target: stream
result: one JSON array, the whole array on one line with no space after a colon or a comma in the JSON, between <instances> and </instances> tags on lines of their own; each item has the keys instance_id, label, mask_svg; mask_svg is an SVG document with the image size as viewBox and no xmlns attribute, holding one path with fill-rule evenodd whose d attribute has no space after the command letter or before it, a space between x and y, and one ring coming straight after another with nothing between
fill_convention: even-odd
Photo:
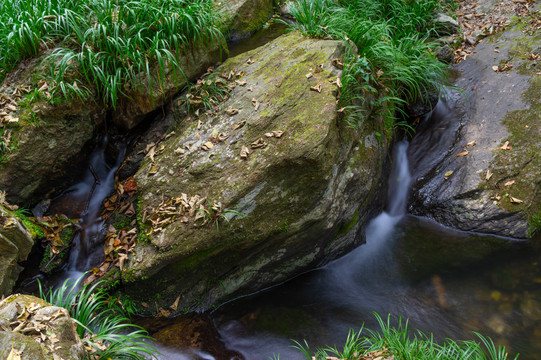
<instances>
[{"instance_id":1,"label":"stream","mask_svg":"<svg viewBox=\"0 0 541 360\"><path fill-rule=\"evenodd\" d=\"M304 355L292 347L291 339L308 341L312 349L321 346L342 346L350 328L358 330L361 326L377 330L378 326L373 311L385 318L389 314L408 318L411 326L420 330L433 332L436 338L475 339L471 331L478 331L493 338L498 345L505 345L512 354L521 353L521 359L541 359L541 252L532 244L491 236L462 232L444 227L426 219L407 214L408 194L412 178L411 167L428 166L422 154L408 152L408 142L402 140L394 147L386 210L372 220L366 230L366 244L322 268L309 272L281 285L227 303L207 315L215 329L211 336L232 354L218 354L205 348L195 350L188 347L156 344L162 359L203 360L241 359L252 360L267 360L278 354L282 360L305 360ZM89 166L79 182L66 190L53 201L48 213L61 213L81 220L68 261L61 271L48 281L52 286L69 278L75 279L85 271L100 264L103 256L103 237L106 230L100 215L103 200L113 192L115 173L124 158L126 150L120 142L103 136L89 156ZM449 129L443 125L427 141L425 152L439 152L441 141L450 142ZM440 101L431 120L453 125L451 108ZM280 24L254 40L252 48L284 31ZM117 144L113 159L105 153L112 143ZM232 54L248 51L247 45L230 50Z\"/></svg>"}]
</instances>

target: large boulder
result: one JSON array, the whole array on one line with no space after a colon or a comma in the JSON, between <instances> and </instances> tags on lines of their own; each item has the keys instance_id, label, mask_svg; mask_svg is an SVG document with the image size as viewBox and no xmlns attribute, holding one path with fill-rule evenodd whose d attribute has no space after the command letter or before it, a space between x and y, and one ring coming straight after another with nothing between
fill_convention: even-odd
<instances>
[{"instance_id":1,"label":"large boulder","mask_svg":"<svg viewBox=\"0 0 541 360\"><path fill-rule=\"evenodd\" d=\"M465 90L461 93L451 92L446 101L439 104L434 115L417 134L410 147L410 154L414 161L415 182L410 209L412 213L428 216L446 225L463 230L501 235L516 238L527 238L541 227L541 158L539 154L541 147L541 126L539 120L541 114L540 91L541 79L535 53L541 35L530 36L520 31L508 31L490 38L476 46L476 51L457 67L458 78L454 86Z\"/></svg>"},{"instance_id":2,"label":"large boulder","mask_svg":"<svg viewBox=\"0 0 541 360\"><path fill-rule=\"evenodd\" d=\"M0 302L0 356L3 360L11 354L14 358L19 358L23 360L54 359L77 360L86 358L87 354L85 347L76 332L76 326L66 309L50 305L41 299L28 295L17 294L9 297Z\"/></svg>"},{"instance_id":3,"label":"large boulder","mask_svg":"<svg viewBox=\"0 0 541 360\"><path fill-rule=\"evenodd\" d=\"M337 106L338 88L336 82L342 71L333 65L333 59L344 57L346 46L340 41L308 39L295 32L280 37L269 44L227 60L217 71L222 77L221 84L231 90L223 103L198 117L182 117L178 111L178 125L157 147L150 149L135 177L138 192L137 215L141 233L128 261L121 265L121 276L127 292L139 300L169 306L180 295L173 309L185 311L199 307L207 308L214 304L273 285L334 259L362 242L363 225L381 209L380 193L388 142L379 135L384 132L382 119L367 119L357 131L341 123Z\"/></svg>"},{"instance_id":4,"label":"large boulder","mask_svg":"<svg viewBox=\"0 0 541 360\"><path fill-rule=\"evenodd\" d=\"M27 259L28 256L34 243L31 233L21 221L11 212L5 209L4 206L0 205L0 296L6 296L10 294L22 268L18 263Z\"/></svg>"}]
</instances>

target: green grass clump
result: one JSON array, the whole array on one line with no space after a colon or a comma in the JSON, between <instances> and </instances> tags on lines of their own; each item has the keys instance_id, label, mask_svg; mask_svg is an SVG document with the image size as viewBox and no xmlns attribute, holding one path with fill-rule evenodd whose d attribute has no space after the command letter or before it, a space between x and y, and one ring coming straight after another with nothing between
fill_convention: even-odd
<instances>
[{"instance_id":1,"label":"green grass clump","mask_svg":"<svg viewBox=\"0 0 541 360\"><path fill-rule=\"evenodd\" d=\"M107 105L115 108L120 98L128 95L130 89L143 86L149 89L151 94L155 85L163 88L166 75L170 73L180 78L183 74L178 59L192 47L223 40L220 17L211 0L91 0L87 1L69 0L18 0L12 1L0 0L0 80L23 59L36 55L45 48L54 48L42 64L46 69L52 84L51 96L62 94L67 99L75 98L86 99L94 93Z\"/></svg>"},{"instance_id":2,"label":"green grass clump","mask_svg":"<svg viewBox=\"0 0 541 360\"><path fill-rule=\"evenodd\" d=\"M98 289L103 281L97 281L91 286L80 287L81 278L74 282L66 281L55 290L50 290L45 293L40 286L40 297L53 305L67 309L71 317L77 324L77 333L81 339L94 349L92 358L103 360L112 359L130 359L141 360L155 357L157 350L143 341L150 339L145 330L130 323L129 319L124 316L124 310L109 298L105 292Z\"/></svg>"},{"instance_id":3,"label":"green grass clump","mask_svg":"<svg viewBox=\"0 0 541 360\"><path fill-rule=\"evenodd\" d=\"M377 114L383 111L386 118L393 118L397 106L413 102L425 95L428 91L438 88L443 81L446 65L438 61L430 51L438 45L429 40L429 36L436 35L431 19L440 6L438 0L413 1L399 0L300 0L291 3L291 11L297 22L294 26L308 36L322 38L349 39L357 48L357 55L350 54L344 61L343 86L341 90L341 106L346 107L347 113L346 121L351 125L359 125L368 115L365 110L358 109L364 107L371 114Z\"/></svg>"},{"instance_id":4,"label":"green grass clump","mask_svg":"<svg viewBox=\"0 0 541 360\"><path fill-rule=\"evenodd\" d=\"M380 326L381 331L366 330L366 336L362 336L363 328L356 332L351 329L344 345L341 349L334 347L319 348L313 353L305 339L303 344L296 341L293 347L298 349L310 360L323 360L336 357L340 359L349 360L364 358L363 356L388 358L393 356L398 360L457 360L461 359L468 360L505 360L508 356L504 346L497 347L492 340L478 333L473 333L479 338L480 342L472 341L465 341L457 342L447 338L441 345L436 342L432 336L409 327L407 321L403 322L399 317L397 326L392 326L390 315L385 322L378 314L374 314ZM279 356L274 356L273 359L278 360Z\"/></svg>"}]
</instances>

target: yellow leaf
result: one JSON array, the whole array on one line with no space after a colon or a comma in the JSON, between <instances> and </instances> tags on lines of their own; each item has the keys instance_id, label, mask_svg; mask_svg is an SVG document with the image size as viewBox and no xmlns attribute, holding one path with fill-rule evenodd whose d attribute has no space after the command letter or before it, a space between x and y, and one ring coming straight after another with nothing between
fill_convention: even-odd
<instances>
[{"instance_id":1,"label":"yellow leaf","mask_svg":"<svg viewBox=\"0 0 541 360\"><path fill-rule=\"evenodd\" d=\"M465 156L469 154L469 151L464 151L460 153L456 156L460 156L458 157L462 156Z\"/></svg>"},{"instance_id":2,"label":"yellow leaf","mask_svg":"<svg viewBox=\"0 0 541 360\"><path fill-rule=\"evenodd\" d=\"M12 347L12 348L6 360L21 360L21 357L20 352Z\"/></svg>"},{"instance_id":3,"label":"yellow leaf","mask_svg":"<svg viewBox=\"0 0 541 360\"><path fill-rule=\"evenodd\" d=\"M453 171L448 171L443 175L446 177L448 177L452 175L453 173Z\"/></svg>"},{"instance_id":4,"label":"yellow leaf","mask_svg":"<svg viewBox=\"0 0 541 360\"><path fill-rule=\"evenodd\" d=\"M513 181L509 181L504 184L505 187L510 186L514 184L515 184L515 180L511 180Z\"/></svg>"},{"instance_id":5,"label":"yellow leaf","mask_svg":"<svg viewBox=\"0 0 541 360\"><path fill-rule=\"evenodd\" d=\"M467 146L474 146L476 143L475 139L474 141L472 141L468 143L467 142Z\"/></svg>"}]
</instances>

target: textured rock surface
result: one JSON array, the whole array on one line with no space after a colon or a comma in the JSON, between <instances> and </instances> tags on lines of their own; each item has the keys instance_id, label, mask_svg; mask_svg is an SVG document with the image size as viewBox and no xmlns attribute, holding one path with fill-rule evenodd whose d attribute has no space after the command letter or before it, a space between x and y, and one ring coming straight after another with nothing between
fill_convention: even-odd
<instances>
[{"instance_id":1,"label":"textured rock surface","mask_svg":"<svg viewBox=\"0 0 541 360\"><path fill-rule=\"evenodd\" d=\"M25 260L30 252L34 242L31 234L21 221L15 216L0 205L0 296L6 296L10 294L20 272L22 271L22 267L17 263Z\"/></svg>"},{"instance_id":2,"label":"textured rock surface","mask_svg":"<svg viewBox=\"0 0 541 360\"><path fill-rule=\"evenodd\" d=\"M444 224L463 230L495 234L518 238L528 238L531 219L541 212L541 158L539 154L541 147L541 131L539 119L541 113L540 92L541 78L534 74L540 70L538 63L527 58L539 40L539 35L531 37L519 31L507 31L478 45L475 53L457 67L459 77L455 85L466 90L461 94L452 94L447 104L440 103L434 116L413 140L410 152L414 161L416 181L414 188L410 210L414 213L428 216ZM505 64L513 65L511 69L503 71Z\"/></svg>"},{"instance_id":3,"label":"textured rock surface","mask_svg":"<svg viewBox=\"0 0 541 360\"><path fill-rule=\"evenodd\" d=\"M135 177L138 189L138 216L148 237L147 242L139 242L121 274L129 293L141 299L148 299L159 292L159 297L150 301L169 306L181 294L178 309L187 310L196 306L204 307L281 282L303 271L334 259L362 241L362 226L381 206L378 197L388 143L377 140L375 131L382 132L383 122L367 120L360 131L338 126L337 85L330 83L342 74L331 63L333 58L342 57L346 48L341 42L307 39L296 33L291 33L257 49L228 60L217 72L227 75L234 71L229 84L234 86L229 99L222 104L215 115L180 119L173 135L163 142L163 152L154 156L154 163L147 157ZM172 223L163 225L161 231L150 233L150 220L161 202L182 197L183 193L190 197L200 195L211 223L200 227L201 220L194 224L193 218L199 211L176 217ZM215 141L207 152L203 145L219 134L230 134L225 141ZM223 209L235 210L246 216L242 220ZM221 205L222 212L209 210L208 203ZM284 131L280 138L264 136L273 131ZM252 148L251 144L259 140L267 144L262 148ZM248 159L241 158L242 147L249 147ZM233 109L239 110L236 115L227 115ZM321 85L321 92L309 89ZM230 219L229 226L223 217ZM235 129L234 124L244 125ZM305 75L311 72L309 80Z\"/></svg>"},{"instance_id":4,"label":"textured rock surface","mask_svg":"<svg viewBox=\"0 0 541 360\"><path fill-rule=\"evenodd\" d=\"M21 359L25 360L46 359L55 359L76 360L86 358L86 351L75 330L75 324L65 309L50 305L41 299L28 295L17 294L9 297L0 302L0 323L3 327L0 331L0 357L5 359L13 349L19 353Z\"/></svg>"},{"instance_id":5,"label":"textured rock surface","mask_svg":"<svg viewBox=\"0 0 541 360\"><path fill-rule=\"evenodd\" d=\"M272 0L227 0L222 2L221 10L225 15L225 22L229 31L229 37L233 40L238 40L249 37L253 33L261 28L269 18L273 15L274 9Z\"/></svg>"}]
</instances>

